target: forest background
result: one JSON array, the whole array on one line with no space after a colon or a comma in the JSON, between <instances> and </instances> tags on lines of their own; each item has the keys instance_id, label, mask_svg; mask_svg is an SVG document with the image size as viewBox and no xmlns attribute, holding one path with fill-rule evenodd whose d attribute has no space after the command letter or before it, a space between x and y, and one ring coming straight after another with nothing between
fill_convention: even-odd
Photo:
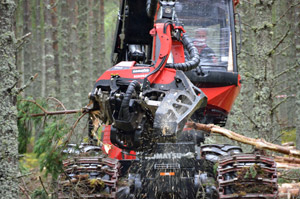
<instances>
[{"instance_id":1,"label":"forest background","mask_svg":"<svg viewBox=\"0 0 300 199\"><path fill-rule=\"evenodd\" d=\"M13 27L19 46L16 52L16 66L19 72L18 88L26 85L31 76L38 75L20 95L22 99L33 100L46 106L45 99L52 96L63 103L67 109L79 109L88 104L88 94L91 90L96 79L107 69L111 66L111 54L115 25L117 19L119 0L68 0L64 1L52 0L16 0L15 21ZM241 15L241 29L237 24L237 34L242 33L242 40L237 41L242 44L242 50L238 57L239 70L242 80L242 88L237 100L229 117L226 128L249 137L262 138L274 143L293 142L300 148L300 119L300 29L300 0L283 1L269 0L241 0L236 10ZM34 147L44 132L30 123L31 134L19 128L19 153L24 154L25 160L21 160L21 168L27 169L37 164L36 160L28 158L36 155L45 153L45 151L34 151ZM84 121L76 139L79 142L84 139L86 126ZM218 137L216 140L227 141ZM24 106L19 104L19 110ZM23 101L19 96L19 102ZM51 121L57 121L56 117Z\"/></svg>"}]
</instances>

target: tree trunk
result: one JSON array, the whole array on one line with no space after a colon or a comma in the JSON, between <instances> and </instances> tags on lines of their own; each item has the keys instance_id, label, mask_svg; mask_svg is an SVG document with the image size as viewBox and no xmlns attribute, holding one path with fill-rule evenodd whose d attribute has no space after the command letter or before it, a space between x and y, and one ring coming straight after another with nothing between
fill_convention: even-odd
<instances>
[{"instance_id":1,"label":"tree trunk","mask_svg":"<svg viewBox=\"0 0 300 199\"><path fill-rule=\"evenodd\" d=\"M299 39L300 31L300 24L299 20L300 14L300 6L297 6L295 9L294 23L295 29L294 38L294 42L296 49L295 51L296 63L297 61L300 66L300 37ZM296 144L297 148L300 149L300 82L298 78L298 80L296 87L296 112L295 117L296 115L296 122L295 120L296 126L296 135L297 139ZM299 78L299 76L300 78L300 71L298 68L296 75Z\"/></svg>"},{"instance_id":2,"label":"tree trunk","mask_svg":"<svg viewBox=\"0 0 300 199\"><path fill-rule=\"evenodd\" d=\"M50 0L46 0L45 2L44 9L44 13L45 29L44 27L45 33L45 37L44 41L45 49L45 56L46 76L46 95L55 97L56 96L56 92L55 87L56 89L55 72L54 62L53 43L52 37L53 33L53 29L51 21L51 5Z\"/></svg>"},{"instance_id":3,"label":"tree trunk","mask_svg":"<svg viewBox=\"0 0 300 199\"><path fill-rule=\"evenodd\" d=\"M77 100L83 104L86 104L88 101L88 93L91 92L92 86L89 81L90 77L90 72L88 66L89 61L88 50L88 43L89 45L88 36L88 7L86 2L84 1L78 1L78 25L79 47L79 59L78 66L81 66L75 69L78 71L80 71L80 75L81 79L77 81L80 81L79 88L81 88L78 94L78 95L82 95Z\"/></svg>"},{"instance_id":4,"label":"tree trunk","mask_svg":"<svg viewBox=\"0 0 300 199\"><path fill-rule=\"evenodd\" d=\"M107 66L106 65L106 55L105 38L105 17L104 4L104 0L100 0L100 21L100 40L101 52L100 56L101 64L101 73L104 72Z\"/></svg>"},{"instance_id":5,"label":"tree trunk","mask_svg":"<svg viewBox=\"0 0 300 199\"><path fill-rule=\"evenodd\" d=\"M32 56L32 39L30 39L29 42L25 43L22 50L24 55L23 54L24 60L24 67L22 73L24 73L24 82L21 83L24 84L25 84L33 74L32 73L32 66L31 62ZM23 35L28 34L26 33L32 32L31 23L31 13L30 0L25 0L23 1L23 5L24 13L23 11L24 16L23 33ZM33 89L30 87L28 88L27 89L27 95L32 95L32 93Z\"/></svg>"},{"instance_id":6,"label":"tree trunk","mask_svg":"<svg viewBox=\"0 0 300 199\"><path fill-rule=\"evenodd\" d=\"M92 61L92 68L91 73L90 73L92 78L91 81L91 85L101 74L101 67L100 62L101 64L102 60L100 60L101 48L102 50L100 43L100 22L99 5L99 0L93 0L93 35L92 39L93 43L92 48L93 46L92 53L93 56Z\"/></svg>"},{"instance_id":7,"label":"tree trunk","mask_svg":"<svg viewBox=\"0 0 300 199\"><path fill-rule=\"evenodd\" d=\"M60 17L59 38L59 44L60 48L59 59L61 67L61 83L60 87L61 93L60 97L63 104L72 104L70 103L69 88L69 74L71 70L71 53L69 43L69 35L71 28L69 16L69 7L67 1L59 1L60 9Z\"/></svg>"},{"instance_id":8,"label":"tree trunk","mask_svg":"<svg viewBox=\"0 0 300 199\"><path fill-rule=\"evenodd\" d=\"M23 19L24 21L23 12L23 5L20 0L17 1L17 6L15 14L16 25L16 29L15 32L16 38L19 38L23 36ZM24 64L23 51L19 50L17 50L16 53L16 66L18 71L24 71ZM25 81L24 73L21 73L20 75L20 79L18 83L19 88Z\"/></svg>"},{"instance_id":9,"label":"tree trunk","mask_svg":"<svg viewBox=\"0 0 300 199\"><path fill-rule=\"evenodd\" d=\"M56 86L55 91L57 96L58 95L59 97L60 91L60 87L61 83L60 74L59 60L58 41L57 35L58 29L57 14L57 5L55 5L56 1L57 0L50 0L51 6L52 6L51 19L51 24L53 29L52 33L53 49L54 62L55 76Z\"/></svg>"},{"instance_id":10,"label":"tree trunk","mask_svg":"<svg viewBox=\"0 0 300 199\"><path fill-rule=\"evenodd\" d=\"M0 198L13 199L18 198L18 181L17 177L18 173L18 137L16 103L16 97L17 93L15 87L18 80L18 75L15 64L15 37L12 28L13 16L15 9L15 4L13 0L0 1L0 74L0 105L1 109L0 114L0 149L1 153L0 158Z\"/></svg>"}]
</instances>

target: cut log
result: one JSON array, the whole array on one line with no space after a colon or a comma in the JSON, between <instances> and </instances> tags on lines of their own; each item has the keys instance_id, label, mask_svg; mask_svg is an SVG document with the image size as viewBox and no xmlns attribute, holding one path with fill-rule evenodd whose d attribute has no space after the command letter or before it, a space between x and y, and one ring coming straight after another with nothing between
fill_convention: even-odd
<instances>
[{"instance_id":1,"label":"cut log","mask_svg":"<svg viewBox=\"0 0 300 199\"><path fill-rule=\"evenodd\" d=\"M279 185L279 198L294 198L300 196L300 183L285 183L281 185Z\"/></svg>"},{"instance_id":2,"label":"cut log","mask_svg":"<svg viewBox=\"0 0 300 199\"><path fill-rule=\"evenodd\" d=\"M265 150L269 150L280 153L300 158L300 151L295 149L290 149L290 148L278 145L268 142L263 139L257 139L251 138L238 134L234 132L218 126L217 125L209 124L203 124L190 122L186 124L189 128L193 128L197 130L202 130L208 132L222 135L227 137L230 139L246 144L254 146L258 149Z\"/></svg>"}]
</instances>

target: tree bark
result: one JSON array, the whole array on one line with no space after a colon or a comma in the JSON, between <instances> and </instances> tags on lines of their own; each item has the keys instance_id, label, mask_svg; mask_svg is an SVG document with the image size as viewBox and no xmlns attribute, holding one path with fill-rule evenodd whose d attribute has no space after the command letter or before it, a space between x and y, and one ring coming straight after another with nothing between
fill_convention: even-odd
<instances>
[{"instance_id":1,"label":"tree bark","mask_svg":"<svg viewBox=\"0 0 300 199\"><path fill-rule=\"evenodd\" d=\"M32 40L28 41L30 42L26 42L22 50L24 55L23 54L24 60L24 67L22 73L24 73L24 82L21 83L24 84L25 84L28 79L33 75L32 68L31 60L32 58ZM26 33L32 32L31 21L31 13L30 0L25 0L23 1L23 5L24 13L23 11L24 18L23 31L23 35L28 34ZM28 89L27 95L32 95L32 93L33 89L29 88Z\"/></svg>"},{"instance_id":2,"label":"tree bark","mask_svg":"<svg viewBox=\"0 0 300 199\"><path fill-rule=\"evenodd\" d=\"M58 30L57 9L57 5L55 5L56 1L54 0L50 0L50 5L52 6L51 19L51 24L53 29L52 33L53 49L54 62L55 76L56 85L55 89L56 95L58 95L60 94L60 90L61 80L60 76L59 57L58 40L57 36L58 32L57 28Z\"/></svg>"},{"instance_id":3,"label":"tree bark","mask_svg":"<svg viewBox=\"0 0 300 199\"><path fill-rule=\"evenodd\" d=\"M53 29L51 19L51 5L50 0L46 0L44 6L44 11L45 31L45 37L44 41L45 49L45 56L46 76L46 95L55 97L56 96L56 92L55 87L56 89L55 72L54 62L53 43L52 37L53 33Z\"/></svg>"},{"instance_id":4,"label":"tree bark","mask_svg":"<svg viewBox=\"0 0 300 199\"><path fill-rule=\"evenodd\" d=\"M81 82L79 83L81 84L78 83L79 88L81 88L80 93L77 94L80 95L80 98L77 98L80 103L78 106L80 106L88 101L88 93L91 92L92 85L90 79L91 77L88 65L89 61L88 50L88 43L89 45L88 36L88 12L89 14L87 2L83 1L78 1L78 23L79 51L79 62L80 68L76 68L77 71L80 71L80 79L76 80Z\"/></svg>"},{"instance_id":5,"label":"tree bark","mask_svg":"<svg viewBox=\"0 0 300 199\"><path fill-rule=\"evenodd\" d=\"M104 0L100 0L100 32L100 40L101 52L100 56L101 64L101 73L105 71L106 65L106 55L105 38L105 15L104 4Z\"/></svg>"},{"instance_id":6,"label":"tree bark","mask_svg":"<svg viewBox=\"0 0 300 199\"><path fill-rule=\"evenodd\" d=\"M18 198L18 181L17 177L18 173L18 131L16 121L17 121L16 102L16 97L17 93L15 87L18 80L18 74L16 70L15 59L15 37L12 29L13 17L16 5L13 0L8 0L4 1L0 1L0 73L0 105L1 109L0 114L0 153L1 151L0 160L0 197L2 198L13 199Z\"/></svg>"},{"instance_id":7,"label":"tree bark","mask_svg":"<svg viewBox=\"0 0 300 199\"><path fill-rule=\"evenodd\" d=\"M300 24L299 20L300 14L300 6L297 6L295 9L294 23L295 27L294 40L296 52L295 51L296 63L297 61L299 66L300 64ZM297 149L300 149L300 82L298 78L298 80L296 87L297 88L296 91L296 112L295 116L296 116L295 120L296 126L296 145ZM300 71L298 68L296 75L299 78L299 76L300 78Z\"/></svg>"}]
</instances>

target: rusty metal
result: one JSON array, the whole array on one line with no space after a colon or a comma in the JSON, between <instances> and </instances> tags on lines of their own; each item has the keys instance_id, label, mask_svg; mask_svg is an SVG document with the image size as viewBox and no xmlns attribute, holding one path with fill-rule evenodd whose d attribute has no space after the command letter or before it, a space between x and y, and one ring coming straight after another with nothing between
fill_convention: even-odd
<instances>
[{"instance_id":1,"label":"rusty metal","mask_svg":"<svg viewBox=\"0 0 300 199\"><path fill-rule=\"evenodd\" d=\"M218 179L219 197L220 199L231 198L237 198L241 199L246 198L265 198L265 199L278 197L278 190L276 168L276 164L274 160L270 157L265 156L258 154L235 154L235 155L224 157L219 160L218 173Z\"/></svg>"}]
</instances>

